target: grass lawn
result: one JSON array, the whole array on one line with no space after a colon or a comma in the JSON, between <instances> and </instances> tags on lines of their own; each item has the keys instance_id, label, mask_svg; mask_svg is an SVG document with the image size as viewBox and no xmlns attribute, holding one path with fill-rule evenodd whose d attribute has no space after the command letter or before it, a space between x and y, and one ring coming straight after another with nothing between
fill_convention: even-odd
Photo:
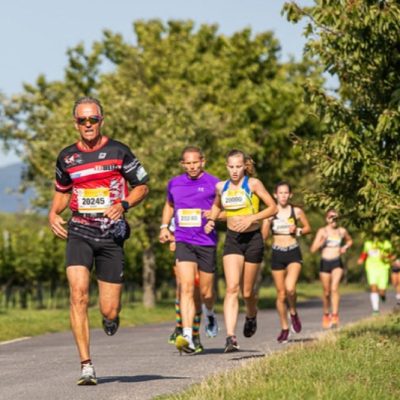
<instances>
[{"instance_id":1,"label":"grass lawn","mask_svg":"<svg viewBox=\"0 0 400 400\"><path fill-rule=\"evenodd\" d=\"M198 385L193 386L180 395L159 397L164 400L209 399L244 399L248 400L265 399L333 399L337 400L400 399L399 369L400 351L400 313L373 318L336 332L330 332L321 339L315 342L292 346L283 351L265 358L248 362L244 367L210 378Z\"/></svg>"},{"instance_id":2,"label":"grass lawn","mask_svg":"<svg viewBox=\"0 0 400 400\"><path fill-rule=\"evenodd\" d=\"M33 336L53 332L58 332L65 331L70 329L69 316L69 309L63 309L40 310L30 309L25 310L14 308L0 311L0 341L4 341L26 336ZM158 304L154 309L149 310L144 308L141 304L128 305L123 307L121 313L121 326L123 327L170 321L174 320L174 310L172 302ZM101 316L97 307L91 307L89 311L90 324L91 328L101 327Z\"/></svg>"},{"instance_id":3,"label":"grass lawn","mask_svg":"<svg viewBox=\"0 0 400 400\"><path fill-rule=\"evenodd\" d=\"M26 336L33 336L47 333L65 331L70 329L69 320L69 313L68 309L51 309L37 310L33 308L26 309L14 308L0 309L0 341L4 341ZM150 310L144 308L141 303L136 303L129 305L124 305L121 314L121 326L123 327L170 321L175 319L173 300L159 302L155 308ZM298 286L298 301L304 301L311 298L319 297L321 294L321 287L318 281L314 283L300 283ZM260 290L260 296L259 306L261 309L275 307L275 288L262 286ZM90 315L90 323L92 328L101 327L101 317L97 307L91 307L89 311ZM342 293L348 293L364 290L363 286L354 284L350 284L342 287ZM222 313L222 304L220 301L216 307L217 312ZM224 285L222 282L220 292L222 297L224 293Z\"/></svg>"}]
</instances>

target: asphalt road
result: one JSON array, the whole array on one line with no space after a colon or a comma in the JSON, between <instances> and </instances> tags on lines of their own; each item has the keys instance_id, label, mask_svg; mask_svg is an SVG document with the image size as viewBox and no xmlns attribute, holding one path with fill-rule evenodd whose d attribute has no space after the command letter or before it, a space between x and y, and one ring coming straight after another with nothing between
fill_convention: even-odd
<instances>
[{"instance_id":1,"label":"asphalt road","mask_svg":"<svg viewBox=\"0 0 400 400\"><path fill-rule=\"evenodd\" d=\"M224 354L223 349L225 338L222 315L217 315L221 330L215 339L206 338L202 327L202 341L206 351L198 355L179 355L175 348L167 343L167 339L173 328L173 324L162 324L120 329L114 337L107 337L101 329L92 330L92 356L98 379L98 386L76 386L80 371L78 357L71 332L44 335L16 342L0 344L0 400L9 400L79 400L150 399L158 395L178 392L212 374L243 365L247 360L265 356L288 345L280 345L275 341L279 331L278 318L275 310L259 311L257 333L250 339L244 338L241 332L244 316L240 315L238 340L242 350L236 353ZM313 340L321 333L321 300L313 300L299 305L299 314L303 323L303 331L299 334L291 336L291 343ZM341 306L341 326L370 316L371 312L368 292L343 296ZM389 292L388 301L382 307L383 313L391 310L394 305L394 294Z\"/></svg>"}]
</instances>

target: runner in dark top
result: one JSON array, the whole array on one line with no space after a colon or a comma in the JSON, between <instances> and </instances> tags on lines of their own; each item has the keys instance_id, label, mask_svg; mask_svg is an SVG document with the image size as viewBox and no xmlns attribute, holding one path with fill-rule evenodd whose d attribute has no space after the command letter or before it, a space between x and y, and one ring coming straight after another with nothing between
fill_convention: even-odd
<instances>
[{"instance_id":1,"label":"runner in dark top","mask_svg":"<svg viewBox=\"0 0 400 400\"><path fill-rule=\"evenodd\" d=\"M276 287L277 293L276 307L280 318L281 327L281 331L276 340L280 343L287 343L289 338L288 308L289 311L292 329L295 333L300 333L302 326L296 307L296 285L300 274L302 263L302 257L298 241L299 237L310 232L311 228L306 216L302 209L290 204L290 200L292 196L292 192L290 184L286 182L281 182L276 185L274 196L277 202L278 209L278 213L274 216L264 221L262 229L264 240L268 237L270 231L272 232L273 238L271 266L273 279ZM286 301L289 303L287 308Z\"/></svg>"},{"instance_id":2,"label":"runner in dark top","mask_svg":"<svg viewBox=\"0 0 400 400\"><path fill-rule=\"evenodd\" d=\"M83 97L74 104L73 113L76 128L80 135L78 142L62 150L57 158L56 171L55 192L48 218L52 231L59 237L67 240L66 258L67 276L70 288L70 319L81 362L81 377L78 381L78 385L93 385L97 383L94 367L91 361L88 313L90 272L94 263L98 282L100 311L103 316L103 326L106 334L112 336L117 331L119 324L120 299L123 279L124 257L123 244L129 235L129 227L124 218L124 213L141 202L147 194L148 188L146 184L148 177L146 172L130 149L123 144L102 135L101 130L104 118L100 101L90 97ZM66 223L60 215L69 205L72 213L67 229L64 227Z\"/></svg>"}]
</instances>

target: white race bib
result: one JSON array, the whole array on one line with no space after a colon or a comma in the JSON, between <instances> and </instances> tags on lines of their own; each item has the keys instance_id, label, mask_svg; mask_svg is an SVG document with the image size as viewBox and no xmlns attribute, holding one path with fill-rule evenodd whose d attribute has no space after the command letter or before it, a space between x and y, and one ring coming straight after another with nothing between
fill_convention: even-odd
<instances>
[{"instance_id":1,"label":"white race bib","mask_svg":"<svg viewBox=\"0 0 400 400\"><path fill-rule=\"evenodd\" d=\"M294 223L291 224L287 221L279 219L274 219L272 223L273 223L273 233L277 234L288 235L290 234L290 228L293 224Z\"/></svg>"},{"instance_id":2,"label":"white race bib","mask_svg":"<svg viewBox=\"0 0 400 400\"><path fill-rule=\"evenodd\" d=\"M368 256L371 257L380 257L380 250L378 249L370 249L368 252Z\"/></svg>"},{"instance_id":3,"label":"white race bib","mask_svg":"<svg viewBox=\"0 0 400 400\"><path fill-rule=\"evenodd\" d=\"M181 227L201 227L202 225L201 209L178 209L177 214L178 221L178 225Z\"/></svg>"},{"instance_id":4,"label":"white race bib","mask_svg":"<svg viewBox=\"0 0 400 400\"><path fill-rule=\"evenodd\" d=\"M247 199L246 193L244 189L229 189L222 193L221 201L224 208L224 209L229 210L237 210L246 207L246 203Z\"/></svg>"},{"instance_id":5,"label":"white race bib","mask_svg":"<svg viewBox=\"0 0 400 400\"><path fill-rule=\"evenodd\" d=\"M340 247L342 240L343 239L339 236L328 236L326 240L326 247Z\"/></svg>"},{"instance_id":6,"label":"white race bib","mask_svg":"<svg viewBox=\"0 0 400 400\"><path fill-rule=\"evenodd\" d=\"M96 188L92 189L77 189L78 211L81 213L101 213L110 207L110 192L109 188Z\"/></svg>"}]
</instances>

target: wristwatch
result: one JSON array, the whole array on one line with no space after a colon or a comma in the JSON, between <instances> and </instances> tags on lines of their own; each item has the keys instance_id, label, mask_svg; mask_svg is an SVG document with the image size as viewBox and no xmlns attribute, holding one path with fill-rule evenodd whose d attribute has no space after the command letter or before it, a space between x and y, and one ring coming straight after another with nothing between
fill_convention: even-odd
<instances>
[{"instance_id":1,"label":"wristwatch","mask_svg":"<svg viewBox=\"0 0 400 400\"><path fill-rule=\"evenodd\" d=\"M123 200L122 199L121 204L124 210L124 212L127 212L130 207L129 203L127 201Z\"/></svg>"}]
</instances>

